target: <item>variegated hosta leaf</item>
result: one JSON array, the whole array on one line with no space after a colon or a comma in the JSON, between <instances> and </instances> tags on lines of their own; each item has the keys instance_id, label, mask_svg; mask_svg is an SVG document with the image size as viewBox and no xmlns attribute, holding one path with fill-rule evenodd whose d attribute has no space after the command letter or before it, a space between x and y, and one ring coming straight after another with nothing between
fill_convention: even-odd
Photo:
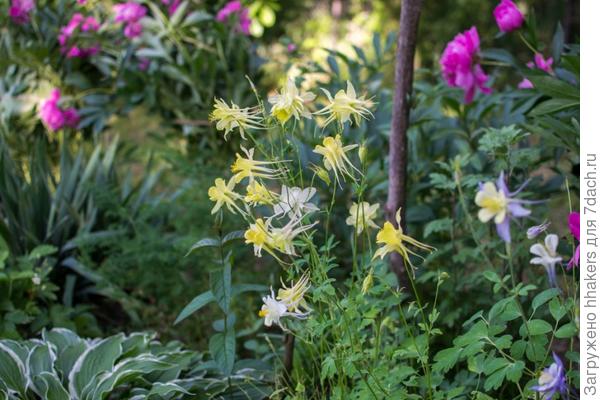
<instances>
[{"instance_id":1,"label":"variegated hosta leaf","mask_svg":"<svg viewBox=\"0 0 600 400\"><path fill-rule=\"evenodd\" d=\"M4 343L0 342L0 377L8 389L18 393L24 398L26 398L25 394L27 381L26 380L25 367L19 356Z\"/></svg>"}]
</instances>

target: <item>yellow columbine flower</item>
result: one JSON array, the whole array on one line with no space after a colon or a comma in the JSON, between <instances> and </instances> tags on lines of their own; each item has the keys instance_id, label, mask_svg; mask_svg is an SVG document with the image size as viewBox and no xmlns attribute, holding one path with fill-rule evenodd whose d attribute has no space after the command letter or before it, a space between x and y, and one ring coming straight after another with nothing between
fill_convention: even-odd
<instances>
[{"instance_id":1,"label":"yellow columbine flower","mask_svg":"<svg viewBox=\"0 0 600 400\"><path fill-rule=\"evenodd\" d=\"M237 207L235 204L236 199L240 198L240 195L234 192L235 182L232 177L227 184L222 178L218 178L214 181L215 185L209 188L208 193L210 200L216 203L211 212L211 214L214 214L225 204L230 211L234 213L236 212Z\"/></svg>"},{"instance_id":2,"label":"yellow columbine flower","mask_svg":"<svg viewBox=\"0 0 600 400\"><path fill-rule=\"evenodd\" d=\"M310 311L310 308L303 297L310 287L310 281L308 275L304 274L295 285L292 281L292 286L288 288L282 281L282 288L278 290L277 299L287 306L288 311L293 312L303 311L306 312Z\"/></svg>"},{"instance_id":3,"label":"yellow columbine flower","mask_svg":"<svg viewBox=\"0 0 600 400\"><path fill-rule=\"evenodd\" d=\"M260 109L256 107L241 108L232 102L230 107L223 99L215 99L214 110L209 116L209 121L217 121L216 126L217 130L225 130L224 137L227 141L227 136L233 129L238 128L241 136L245 140L245 131L251 128L258 129L262 128L262 119L260 113Z\"/></svg>"},{"instance_id":4,"label":"yellow columbine flower","mask_svg":"<svg viewBox=\"0 0 600 400\"><path fill-rule=\"evenodd\" d=\"M234 174L233 179L234 177L236 183L238 183L248 176L251 182L257 177L268 179L276 179L279 175L279 171L266 167L265 165L273 164L273 162L265 161L258 161L253 159L254 152L254 148L248 150L242 147L242 149L246 156L246 158L242 157L239 153L236 153L236 160L231 167L231 170Z\"/></svg>"},{"instance_id":5,"label":"yellow columbine flower","mask_svg":"<svg viewBox=\"0 0 600 400\"><path fill-rule=\"evenodd\" d=\"M349 211L350 215L347 217L346 222L349 226L355 226L358 235L367 227L378 228L378 227L373 221L377 213L378 207L379 209L379 204L374 204L372 205L367 202L361 202L359 203L353 203Z\"/></svg>"},{"instance_id":6,"label":"yellow columbine flower","mask_svg":"<svg viewBox=\"0 0 600 400\"><path fill-rule=\"evenodd\" d=\"M346 154L349 151L359 146L355 144L344 147L339 134L334 137L326 137L323 141L323 145L317 145L314 150L314 152L323 156L324 165L327 170L333 170L337 182L339 183L339 174L341 174L343 180L343 175L347 175L353 179L353 176L350 169L355 169L360 175L360 171L353 166Z\"/></svg>"},{"instance_id":7,"label":"yellow columbine flower","mask_svg":"<svg viewBox=\"0 0 600 400\"><path fill-rule=\"evenodd\" d=\"M269 245L270 239L269 234L268 227L261 218L256 219L255 223L250 225L249 229L244 233L245 243L248 244L253 244L254 248L254 252L255 256L260 257L262 256L261 252L264 247L269 253L270 251Z\"/></svg>"},{"instance_id":8,"label":"yellow columbine flower","mask_svg":"<svg viewBox=\"0 0 600 400\"><path fill-rule=\"evenodd\" d=\"M272 205L277 197L277 195L271 192L263 185L257 181L252 181L246 188L247 193L244 199L246 203L247 203L253 206L259 205Z\"/></svg>"},{"instance_id":9,"label":"yellow columbine flower","mask_svg":"<svg viewBox=\"0 0 600 400\"><path fill-rule=\"evenodd\" d=\"M508 200L505 195L501 190L497 190L496 185L492 182L486 182L483 186L480 191L477 192L475 199L475 203L481 208L478 213L478 217L481 222L486 223L494 217L494 223L501 224L507 216Z\"/></svg>"},{"instance_id":10,"label":"yellow columbine flower","mask_svg":"<svg viewBox=\"0 0 600 400\"><path fill-rule=\"evenodd\" d=\"M409 258L409 254L420 256L406 247L406 243L418 248L427 251L432 251L434 248L418 241L404 234L401 225L400 209L396 214L396 221L399 228L395 228L389 221L385 221L383 228L378 233L376 239L377 243L383 245L374 254L373 258L379 257L383 259L385 255L391 252L398 252L411 267L412 264Z\"/></svg>"},{"instance_id":11,"label":"yellow columbine flower","mask_svg":"<svg viewBox=\"0 0 600 400\"><path fill-rule=\"evenodd\" d=\"M358 125L361 119L366 119L373 116L369 109L372 105L371 99L367 100L364 96L358 97L352 84L347 80L347 91L341 90L336 93L335 97L332 97L329 91L323 89L330 103L315 114L327 114L328 116L324 123L326 126L335 120L342 124L352 119Z\"/></svg>"},{"instance_id":12,"label":"yellow columbine flower","mask_svg":"<svg viewBox=\"0 0 600 400\"><path fill-rule=\"evenodd\" d=\"M293 80L290 76L287 81L286 86L282 88L281 93L269 97L268 101L272 104L271 115L275 116L282 124L286 123L292 116L299 121L300 117L311 118L311 114L306 108L305 103L314 100L315 96L312 92L300 93Z\"/></svg>"}]
</instances>

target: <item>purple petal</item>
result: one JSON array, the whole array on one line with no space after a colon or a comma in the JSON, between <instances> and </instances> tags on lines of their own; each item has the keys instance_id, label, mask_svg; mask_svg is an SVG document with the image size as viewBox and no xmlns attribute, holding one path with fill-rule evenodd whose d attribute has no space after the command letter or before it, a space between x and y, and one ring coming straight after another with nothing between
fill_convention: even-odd
<instances>
[{"instance_id":1,"label":"purple petal","mask_svg":"<svg viewBox=\"0 0 600 400\"><path fill-rule=\"evenodd\" d=\"M522 207L520 203L513 200L508 205L508 209L510 213L513 217L515 217L519 218L527 216L531 214L531 211Z\"/></svg>"},{"instance_id":2,"label":"purple petal","mask_svg":"<svg viewBox=\"0 0 600 400\"><path fill-rule=\"evenodd\" d=\"M496 226L497 232L501 239L507 243L511 243L509 218L505 218L503 222L499 224L496 224Z\"/></svg>"},{"instance_id":3,"label":"purple petal","mask_svg":"<svg viewBox=\"0 0 600 400\"><path fill-rule=\"evenodd\" d=\"M497 186L498 190L502 191L506 197L510 197L510 194L507 186L505 181L504 174L503 170L500 174L499 178L497 180Z\"/></svg>"}]
</instances>

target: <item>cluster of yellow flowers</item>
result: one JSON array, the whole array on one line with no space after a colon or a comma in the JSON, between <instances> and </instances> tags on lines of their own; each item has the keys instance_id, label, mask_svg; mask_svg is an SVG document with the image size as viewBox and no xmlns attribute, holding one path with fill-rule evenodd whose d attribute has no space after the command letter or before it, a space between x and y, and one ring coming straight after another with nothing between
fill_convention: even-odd
<instances>
[{"instance_id":1,"label":"cluster of yellow flowers","mask_svg":"<svg viewBox=\"0 0 600 400\"><path fill-rule=\"evenodd\" d=\"M246 243L253 245L255 255L261 258L263 250L281 262L280 255L296 256L295 241L319 222L309 222L313 214L320 210L312 201L317 192L316 188L287 186L291 175L286 160L263 161L256 159L255 150L266 158L270 158L250 133L250 139L256 147L248 149L242 146L231 168L232 175L228 181L218 177L208 192L210 200L215 202L212 213L218 212L225 205L230 212L240 214L247 220L249 225L244 235ZM312 118L312 115L324 116L324 128L336 120L341 128L347 122L359 124L361 120L373 116L369 109L372 105L371 100L357 94L351 83L347 82L346 90L340 90L333 96L324 89L327 101L326 107L312 114L308 104L316 98L314 93L300 91L293 79L289 78L281 90L269 98L271 120L261 106L242 108L235 104L228 105L223 99L216 100L210 119L216 122L216 129L223 130L226 140L229 133L237 129L244 141L251 130L266 130L278 124L284 127L290 119ZM325 136L320 144L312 151L322 157L322 166L313 166L313 172L329 185L331 181L329 175L333 174L333 179L340 187L347 178L355 182L363 173L351 162L350 151L357 149L360 162L364 165L367 155L367 146L355 144L344 145L340 133L333 136ZM281 317L305 318L310 311L304 297L310 286L310 278L306 273L297 283L288 288L284 283L276 298L272 289L271 295L263 298L263 305L259 313L268 327L274 323L285 329L281 324ZM399 224L398 213L398 229L387 221L377 235L377 243L382 245L373 256L382 258L389 252L399 252L410 264L409 255L416 254L405 246L409 244L423 250L432 250L429 246L423 244L404 234ZM358 236L370 229L379 229L375 222L379 205L361 201L351 205L346 223L354 227ZM255 217L251 207L272 208L272 215L264 217ZM272 191L264 181L280 181L280 191ZM247 180L245 196L235 191L236 186ZM369 276L373 278L372 267Z\"/></svg>"}]
</instances>

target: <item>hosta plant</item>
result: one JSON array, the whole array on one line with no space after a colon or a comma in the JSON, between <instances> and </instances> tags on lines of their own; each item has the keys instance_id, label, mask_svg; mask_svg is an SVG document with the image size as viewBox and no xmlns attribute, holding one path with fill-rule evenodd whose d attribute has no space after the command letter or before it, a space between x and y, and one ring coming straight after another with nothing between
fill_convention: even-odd
<instances>
[{"instance_id":1,"label":"hosta plant","mask_svg":"<svg viewBox=\"0 0 600 400\"><path fill-rule=\"evenodd\" d=\"M179 381L183 371L189 369L195 356L194 352L186 351L174 346L164 346L155 341L152 334L136 333L129 335L119 334L103 339L82 339L70 330L58 328L48 331L43 331L42 338L18 342L9 340L0 340L0 399L52 399L56 400L124 398L171 399L189 393Z\"/></svg>"}]
</instances>

